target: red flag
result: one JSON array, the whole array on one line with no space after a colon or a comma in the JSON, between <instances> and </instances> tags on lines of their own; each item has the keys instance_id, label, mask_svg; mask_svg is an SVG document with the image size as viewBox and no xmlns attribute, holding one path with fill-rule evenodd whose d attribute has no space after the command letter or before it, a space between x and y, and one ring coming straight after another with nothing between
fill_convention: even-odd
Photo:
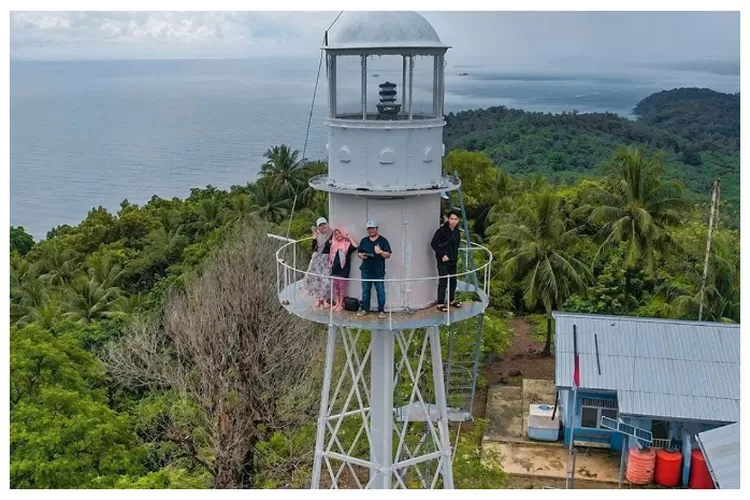
<instances>
[{"instance_id":1,"label":"red flag","mask_svg":"<svg viewBox=\"0 0 750 500\"><path fill-rule=\"evenodd\" d=\"M573 325L573 332L574 354L574 362L573 381L576 388L580 386L580 375L579 358L577 344L577 336L576 325Z\"/></svg>"}]
</instances>

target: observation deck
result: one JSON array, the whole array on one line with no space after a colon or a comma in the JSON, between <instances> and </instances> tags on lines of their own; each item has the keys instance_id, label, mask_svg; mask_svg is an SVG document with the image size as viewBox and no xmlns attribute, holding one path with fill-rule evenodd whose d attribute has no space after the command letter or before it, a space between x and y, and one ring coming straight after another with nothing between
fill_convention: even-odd
<instances>
[{"instance_id":1,"label":"observation deck","mask_svg":"<svg viewBox=\"0 0 750 500\"><path fill-rule=\"evenodd\" d=\"M301 243L309 243L310 239L290 240L276 251L277 275L277 293L281 304L290 313L307 320L326 325L374 330L400 330L453 324L483 314L488 306L490 293L490 273L492 254L486 247L473 243L467 247L465 240L460 250L462 256L459 263L459 272L446 278L457 277L457 298L461 303L460 309L449 305L446 312L438 310L435 303L428 307L414 310L401 308L389 302L389 297L395 297L397 288L416 283L432 283L437 291L439 277L436 269L434 275L421 277L387 278L380 280L366 280L356 277L347 277L349 293L355 288L360 289L363 281L381 281L385 283L386 299L386 318L379 318L375 311L363 316L357 316L355 312L345 311L337 312L330 308L315 308L316 299L302 290L302 283L306 276L322 277L331 280L331 276L308 272L309 252L300 247ZM474 260L479 263L474 271L465 270L468 252L472 252ZM352 263L352 275L359 274L355 259ZM331 286L329 302L334 300ZM376 304L376 297L373 289L372 302Z\"/></svg>"}]
</instances>

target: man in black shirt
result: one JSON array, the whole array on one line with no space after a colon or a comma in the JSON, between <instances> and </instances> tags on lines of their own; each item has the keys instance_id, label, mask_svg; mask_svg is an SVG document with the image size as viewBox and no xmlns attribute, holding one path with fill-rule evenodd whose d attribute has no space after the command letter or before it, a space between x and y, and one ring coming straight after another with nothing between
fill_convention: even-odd
<instances>
[{"instance_id":1,"label":"man in black shirt","mask_svg":"<svg viewBox=\"0 0 750 500\"><path fill-rule=\"evenodd\" d=\"M362 239L358 248L358 256L363 260L360 267L362 280L362 308L356 315L363 316L369 313L371 288L374 283L377 296L379 318L385 318L385 286L383 281L366 281L370 280L381 280L385 278L385 260L391 257L391 248L388 240L378 233L378 227L376 221L370 220L366 225L368 236Z\"/></svg>"},{"instance_id":2,"label":"man in black shirt","mask_svg":"<svg viewBox=\"0 0 750 500\"><path fill-rule=\"evenodd\" d=\"M445 222L435 233L430 244L436 255L438 272L441 277L439 281L437 295L437 307L442 311L446 310L446 287L450 282L448 300L452 306L457 308L461 306L460 302L455 300L455 294L457 282L455 275L457 271L458 253L461 241L461 236L458 227L460 216L458 212L452 210L447 215ZM449 278L443 276L454 275Z\"/></svg>"}]
</instances>

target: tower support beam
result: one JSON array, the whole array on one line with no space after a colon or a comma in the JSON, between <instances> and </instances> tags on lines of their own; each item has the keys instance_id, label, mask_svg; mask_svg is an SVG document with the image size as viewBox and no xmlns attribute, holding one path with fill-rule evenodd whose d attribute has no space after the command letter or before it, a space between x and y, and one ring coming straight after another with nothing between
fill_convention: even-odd
<instances>
[{"instance_id":1,"label":"tower support beam","mask_svg":"<svg viewBox=\"0 0 750 500\"><path fill-rule=\"evenodd\" d=\"M390 489L392 484L393 438L393 417L394 343L393 332L386 330L373 330L371 340L371 423L372 433L371 462L378 464L370 468L370 479L371 487L375 489Z\"/></svg>"}]
</instances>

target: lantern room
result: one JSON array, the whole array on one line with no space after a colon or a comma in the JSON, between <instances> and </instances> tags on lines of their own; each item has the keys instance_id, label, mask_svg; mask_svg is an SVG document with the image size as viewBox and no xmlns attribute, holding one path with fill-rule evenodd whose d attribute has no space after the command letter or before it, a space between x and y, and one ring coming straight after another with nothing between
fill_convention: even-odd
<instances>
[{"instance_id":1,"label":"lantern room","mask_svg":"<svg viewBox=\"0 0 750 500\"><path fill-rule=\"evenodd\" d=\"M374 190L445 188L441 167L444 148L442 143L445 53L449 47L443 44L430 24L421 16L413 12L352 12L343 14L331 30L325 46L328 87L329 165L328 185L346 188Z\"/></svg>"}]
</instances>

